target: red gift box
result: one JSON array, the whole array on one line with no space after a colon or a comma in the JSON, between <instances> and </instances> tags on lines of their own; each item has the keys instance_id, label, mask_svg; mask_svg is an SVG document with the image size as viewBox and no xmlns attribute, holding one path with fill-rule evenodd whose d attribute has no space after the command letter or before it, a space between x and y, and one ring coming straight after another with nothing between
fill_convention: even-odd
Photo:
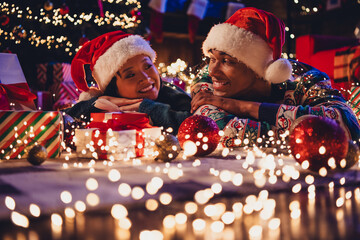
<instances>
[{"instance_id":1,"label":"red gift box","mask_svg":"<svg viewBox=\"0 0 360 240\"><path fill-rule=\"evenodd\" d=\"M84 157L90 157L93 155L89 151L95 152L98 159L109 159L109 157L114 155L121 156L139 157L151 154L150 145L150 141L155 139L161 135L161 129L157 127L153 127L149 124L149 120L146 114L140 113L129 113L116 112L112 113L91 113L91 122L87 125L88 129L76 129L75 136L78 153L83 152ZM91 144L86 145L89 141L85 140L91 138Z\"/></svg>"}]
</instances>

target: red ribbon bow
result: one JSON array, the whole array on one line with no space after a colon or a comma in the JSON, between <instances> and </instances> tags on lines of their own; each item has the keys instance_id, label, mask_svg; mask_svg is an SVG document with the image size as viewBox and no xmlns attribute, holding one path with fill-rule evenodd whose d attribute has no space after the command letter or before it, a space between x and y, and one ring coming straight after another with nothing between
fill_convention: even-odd
<instances>
[{"instance_id":1,"label":"red ribbon bow","mask_svg":"<svg viewBox=\"0 0 360 240\"><path fill-rule=\"evenodd\" d=\"M33 100L37 98L35 94L31 93L26 83L10 84L1 84L0 82L0 94L1 104L0 109L7 110L9 110L9 103L7 99L11 99L21 101L29 101Z\"/></svg>"},{"instance_id":2,"label":"red ribbon bow","mask_svg":"<svg viewBox=\"0 0 360 240\"><path fill-rule=\"evenodd\" d=\"M133 129L137 130L136 135L136 144L142 143L144 146L144 136L137 131L145 128L149 128L153 127L149 124L149 120L146 114L140 113L122 113L115 118L117 119L110 119L105 122L90 122L87 127L90 128L97 128L101 131L99 136L95 137L93 132L92 140L95 142L101 139L104 144L106 141L106 131L110 128L115 131L124 130L133 130ZM107 151L99 149L97 149L99 159L107 159ZM135 152L137 157L143 156L144 150L143 148L139 148L135 145Z\"/></svg>"},{"instance_id":3,"label":"red ribbon bow","mask_svg":"<svg viewBox=\"0 0 360 240\"><path fill-rule=\"evenodd\" d=\"M130 129L140 130L145 128L149 128L153 127L149 124L149 119L148 119L146 114L121 113L116 119L110 119L106 121L108 122L90 122L87 127L90 128L97 128L101 131L105 131L111 128L111 129L115 131L124 130L132 130Z\"/></svg>"}]
</instances>

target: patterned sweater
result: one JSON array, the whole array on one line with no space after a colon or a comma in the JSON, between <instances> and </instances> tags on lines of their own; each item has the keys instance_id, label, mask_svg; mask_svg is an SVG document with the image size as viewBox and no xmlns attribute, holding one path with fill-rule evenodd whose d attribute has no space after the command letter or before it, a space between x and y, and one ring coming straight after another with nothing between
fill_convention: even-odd
<instances>
[{"instance_id":1,"label":"patterned sweater","mask_svg":"<svg viewBox=\"0 0 360 240\"><path fill-rule=\"evenodd\" d=\"M170 127L173 129L173 134L176 134L180 125L184 119L190 116L191 100L190 96L179 87L167 82L161 81L161 86L159 92L158 98L156 100L144 99L139 107L139 112L146 113L150 118L154 126L162 126L166 129ZM71 108L65 110L65 113L78 120L85 121L89 121L90 117L90 113L95 112L103 112L103 110L95 107L94 105L98 97L95 97L87 101L82 101L77 103Z\"/></svg>"},{"instance_id":2,"label":"patterned sweater","mask_svg":"<svg viewBox=\"0 0 360 240\"><path fill-rule=\"evenodd\" d=\"M240 118L212 105L202 105L194 114L204 115L213 119L224 132L221 141L223 145L227 147L242 146L249 144L256 144L263 140L280 139L284 139L289 133L290 128L299 117L309 114L328 117L336 120L343 126L350 138L354 141L358 142L360 137L360 127L354 114L339 91L332 88L330 80L326 74L308 65L290 59L293 69L292 75L295 81L289 81L279 84L272 84L270 100L265 103L261 103L259 111L259 120L247 118ZM199 92L205 90L212 91L212 81L208 74L208 65L201 70L191 86L191 92L192 98Z\"/></svg>"}]
</instances>

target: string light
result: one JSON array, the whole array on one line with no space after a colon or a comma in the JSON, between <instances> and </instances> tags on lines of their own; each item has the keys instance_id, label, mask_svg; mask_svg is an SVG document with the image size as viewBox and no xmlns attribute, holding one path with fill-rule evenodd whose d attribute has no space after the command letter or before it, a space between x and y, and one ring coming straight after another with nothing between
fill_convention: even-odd
<instances>
[{"instance_id":1,"label":"string light","mask_svg":"<svg viewBox=\"0 0 360 240\"><path fill-rule=\"evenodd\" d=\"M67 14L62 15L59 7L48 12L42 8L33 11L29 6L24 9L14 4L4 2L0 4L1 8L0 13L16 16L20 22L30 21L55 27L66 29L70 27L80 27L86 24L93 23L100 27L105 25L125 29L136 28L142 21L135 16L129 16L124 13L118 14L112 13L108 11L104 12L104 17L102 17L93 13ZM44 37L40 36L34 29L28 29L23 25L16 26L10 31L0 28L0 36L6 40L10 40L15 42L15 44L22 44L24 40L36 47L43 46L50 50L53 49L62 49L70 56L74 55L79 49L67 36L57 36L51 35ZM132 7L134 11L139 11L141 8L141 3L136 0L121 1L117 0L114 4L128 5ZM113 4L113 1L105 1L111 4Z\"/></svg>"}]
</instances>

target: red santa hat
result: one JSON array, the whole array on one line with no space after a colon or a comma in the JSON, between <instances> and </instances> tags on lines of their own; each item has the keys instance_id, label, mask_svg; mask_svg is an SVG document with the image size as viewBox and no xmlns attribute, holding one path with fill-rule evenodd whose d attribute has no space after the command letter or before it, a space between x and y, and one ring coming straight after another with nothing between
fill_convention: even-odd
<instances>
[{"instance_id":1,"label":"red santa hat","mask_svg":"<svg viewBox=\"0 0 360 240\"><path fill-rule=\"evenodd\" d=\"M148 42L144 40L141 36L124 33L123 31L114 31L102 35L84 44L74 57L71 64L71 73L73 80L78 88L83 91L79 97L79 101L87 100L91 98L102 94L116 73L127 60L137 55L142 54L149 56L154 63L156 57L156 53L150 46ZM90 64L90 68L93 76L99 88L89 88L86 79L84 65L86 64Z\"/></svg>"},{"instance_id":2,"label":"red santa hat","mask_svg":"<svg viewBox=\"0 0 360 240\"><path fill-rule=\"evenodd\" d=\"M256 73L268 81L274 83L280 83L290 79L292 71L292 66L288 60L281 58L281 53L285 38L285 27L284 22L271 13L251 7L247 7L238 10L227 20L223 23L213 26L203 44L203 52L205 56L209 56L209 51L213 49L224 52L244 63Z\"/></svg>"}]
</instances>

